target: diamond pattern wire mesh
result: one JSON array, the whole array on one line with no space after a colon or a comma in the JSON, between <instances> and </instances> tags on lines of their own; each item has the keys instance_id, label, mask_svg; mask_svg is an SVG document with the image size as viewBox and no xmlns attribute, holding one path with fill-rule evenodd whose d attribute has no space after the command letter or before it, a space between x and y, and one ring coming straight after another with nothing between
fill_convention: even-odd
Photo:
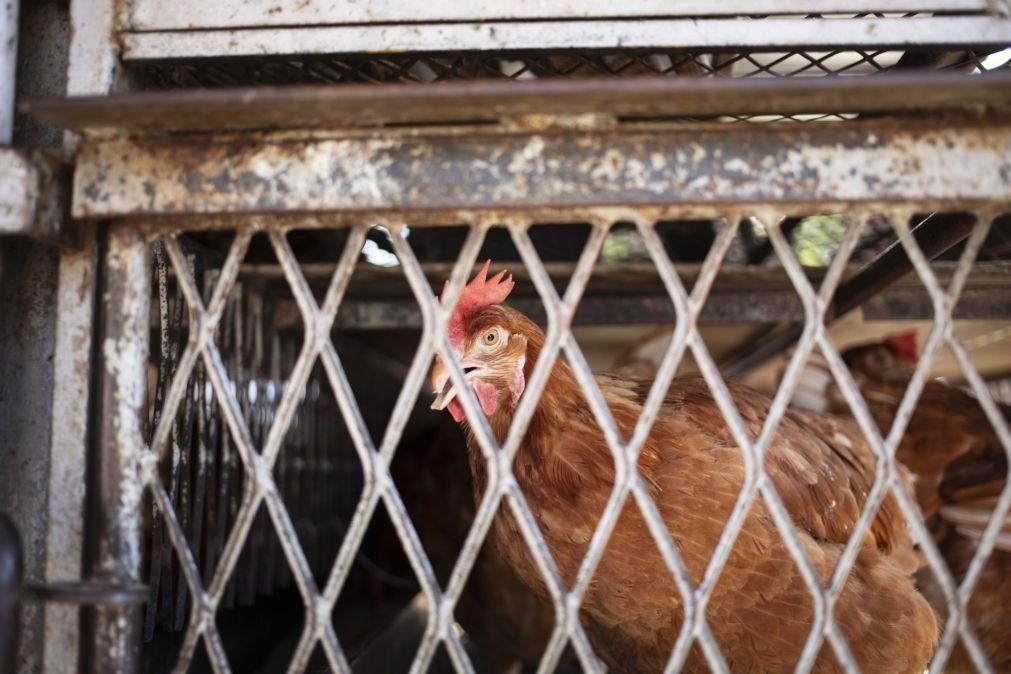
<instances>
[{"instance_id":1,"label":"diamond pattern wire mesh","mask_svg":"<svg viewBox=\"0 0 1011 674\"><path fill-rule=\"evenodd\" d=\"M602 669L579 616L580 606L624 505L633 498L682 597L683 619L666 671L679 671L696 642L713 672L730 671L706 617L707 604L751 506L760 495L812 596L814 620L796 671L810 671L826 639L844 671L859 670L832 612L879 506L888 495L896 500L948 601L948 619L930 671L941 671L959 637L981 672L991 669L965 614L966 604L1011 506L1011 482L1005 485L963 582L956 585L913 500L899 479L894 456L939 348L946 344L953 351L1007 453L1011 457L1011 432L952 326L952 312L994 216L981 212L948 290L941 287L908 227L913 210L897 208L883 214L892 224L933 302L936 321L890 430L883 438L825 327L832 297L867 221L882 214L857 211L818 291L812 286L779 225L784 217L773 211L729 212L691 291L686 290L650 219L636 214L633 219L679 317L641 415L628 438L622 435L570 327L613 220L596 220L565 292L559 296L527 232L535 223L519 215L506 222L475 219L453 268L444 303L435 302L427 279L405 235L403 221L382 222L423 315L422 335L384 434L378 443L371 437L330 334L369 228L353 226L322 300L318 303L288 242L286 229L264 228L302 318L304 339L261 443L255 442L215 339L255 228L239 229L204 301L177 234L162 234L155 245L167 258L189 313L188 339L177 359L142 466L142 478L157 507L192 601L176 671L186 671L202 641L215 672L231 669L215 619L259 508L265 508L305 608L305 625L288 670L304 671L319 644L331 669L347 673L351 667L330 618L371 519L382 501L428 603L428 624L410 671L427 671L441 643L457 672L475 671L456 629L453 612L502 502L510 510L542 576L555 612L555 626L538 671L552 672L570 643L586 672ZM810 353L819 348L877 460L874 482L837 565L825 586L809 559L788 512L763 467L764 451L775 435ZM671 534L636 465L684 354L690 350L742 455L746 478L700 583L694 584ZM752 437L698 330L698 317L744 215L761 221L804 306L805 328L757 437ZM566 584L511 467L556 360L566 357L615 461L615 483L571 586ZM504 442L499 446L446 335L448 318L491 226L506 226L545 308L548 323L544 345ZM445 362L487 466L487 488L445 588L441 588L390 472L390 465L435 354ZM318 586L273 472L315 363L322 365L362 466L364 488L324 585ZM244 476L240 504L213 571L199 567L169 492L158 472L158 457L173 443L174 421L199 363L237 452Z\"/></svg>"},{"instance_id":2,"label":"diamond pattern wire mesh","mask_svg":"<svg viewBox=\"0 0 1011 674\"><path fill-rule=\"evenodd\" d=\"M1009 67L1006 61L993 63L986 60L987 53L970 50L950 52L913 52L879 49L862 50L714 52L695 50L610 49L606 50L513 51L480 53L462 52L365 55L307 55L250 59L213 59L182 62L153 62L131 66L142 87L152 89L206 88L250 85L388 83L402 82L423 83L453 80L503 79L540 79L643 76L686 77L744 77L865 76L903 68L916 67L972 73Z\"/></svg>"}]
</instances>

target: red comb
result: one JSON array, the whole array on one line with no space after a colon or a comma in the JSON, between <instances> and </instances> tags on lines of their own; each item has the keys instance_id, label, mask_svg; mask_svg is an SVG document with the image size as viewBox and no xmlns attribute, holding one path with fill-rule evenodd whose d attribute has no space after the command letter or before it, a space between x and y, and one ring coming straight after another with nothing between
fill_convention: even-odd
<instances>
[{"instance_id":1,"label":"red comb","mask_svg":"<svg viewBox=\"0 0 1011 674\"><path fill-rule=\"evenodd\" d=\"M506 273L504 269L488 280L487 275L491 262L487 260L474 278L463 288L448 325L447 331L451 344L456 348L462 348L468 319L475 312L485 307L501 303L510 293L514 286L512 276L505 277ZM449 284L448 280L444 285L442 296L444 300Z\"/></svg>"},{"instance_id":2,"label":"red comb","mask_svg":"<svg viewBox=\"0 0 1011 674\"><path fill-rule=\"evenodd\" d=\"M898 359L914 364L917 362L917 350L916 331L909 331L887 337L885 342Z\"/></svg>"}]
</instances>

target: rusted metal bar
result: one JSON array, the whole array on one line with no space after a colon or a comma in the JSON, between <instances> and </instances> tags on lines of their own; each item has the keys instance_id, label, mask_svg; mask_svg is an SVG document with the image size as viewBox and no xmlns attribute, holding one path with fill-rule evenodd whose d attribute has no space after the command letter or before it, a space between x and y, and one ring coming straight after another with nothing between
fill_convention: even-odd
<instances>
[{"instance_id":1,"label":"rusted metal bar","mask_svg":"<svg viewBox=\"0 0 1011 674\"><path fill-rule=\"evenodd\" d=\"M793 288L778 269L724 266L707 303L702 307L698 319L700 324L752 323L766 325L803 321L803 307ZM673 324L676 318L674 308L657 279L631 270L626 273L597 264L592 287L587 291L573 320L575 326ZM338 315L334 326L346 330L375 330L418 327L422 325L421 314L416 302L393 292L383 295L370 294L366 291L381 284L387 275L366 276L367 271L360 268L359 286L353 286ZM1011 318L1011 275L1006 264L995 263L977 267L968 280L955 313L956 318ZM866 316L881 319L929 319L933 312L931 298L917 281L907 279L898 281L860 302ZM529 278L521 268L516 269L517 288L510 297L509 304L543 326L545 318L543 304L523 288L529 288ZM275 308L279 325L290 328L301 321L292 302L279 302ZM571 265L553 265L551 277L563 284ZM678 269L686 283L694 280L695 272L686 265ZM938 265L938 273L945 281L951 276L952 268L943 262ZM425 270L431 279L445 276L436 268ZM259 267L255 272L265 274L267 270ZM839 288L849 287L847 280ZM846 275L855 278L854 270Z\"/></svg>"},{"instance_id":2,"label":"rusted metal bar","mask_svg":"<svg viewBox=\"0 0 1011 674\"><path fill-rule=\"evenodd\" d=\"M148 246L143 235L129 226L113 225L108 229L105 259L106 276L103 291L101 337L98 346L101 357L98 398L102 412L97 429L94 469L91 479L91 517L88 528L91 556L89 561L90 578L111 583L132 584L138 582L141 559L139 544L142 488L139 460L145 447L143 413L146 400L146 373L149 335L150 273ZM137 607L108 605L93 608L93 634L87 645L86 670L98 673L135 671L138 664L141 624Z\"/></svg>"},{"instance_id":3,"label":"rusted metal bar","mask_svg":"<svg viewBox=\"0 0 1011 674\"><path fill-rule=\"evenodd\" d=\"M548 125L550 120L537 116L569 116L593 113L613 118L686 118L742 115L820 113L921 113L1007 111L1011 105L1011 77L1005 73L988 73L984 78L945 73L890 73L870 78L811 78L743 79L639 78L596 80L531 80L444 82L427 84L345 85L338 87L271 87L140 92L106 96L38 99L22 105L23 110L41 119L81 133L115 130L133 132L372 127L385 124L483 122L524 119L529 124ZM583 117L583 126L593 120Z\"/></svg>"},{"instance_id":4,"label":"rusted metal bar","mask_svg":"<svg viewBox=\"0 0 1011 674\"><path fill-rule=\"evenodd\" d=\"M624 130L554 133L344 138L291 138L215 137L124 139L85 143L78 158L73 209L78 217L291 213L310 211L381 211L391 209L446 212L446 218L458 218L461 210L488 208L511 209L688 205L890 202L909 201L958 208L980 202L1011 201L1011 125L977 120L952 123L904 123L877 120L845 124L734 126L674 126L659 130ZM973 166L973 171L951 170L951 166Z\"/></svg>"},{"instance_id":5,"label":"rusted metal bar","mask_svg":"<svg viewBox=\"0 0 1011 674\"><path fill-rule=\"evenodd\" d=\"M59 265L53 370L63 376L54 377L51 428L52 438L49 462L45 572L44 579L48 581L77 579L82 577L82 553L86 495L87 453L83 451L89 431L98 422L88 413L92 402L92 384L93 318L96 293L97 242L92 238L83 240L80 250L61 249ZM43 669L48 672L74 671L77 667L80 648L80 612L76 606L46 604L44 608Z\"/></svg>"},{"instance_id":6,"label":"rusted metal bar","mask_svg":"<svg viewBox=\"0 0 1011 674\"><path fill-rule=\"evenodd\" d=\"M163 246L160 241L153 244L151 253L157 290L159 340L155 395L150 413L150 420L148 436L149 441L160 422L164 401L173 367L170 332L169 282L168 263ZM146 607L143 637L146 642L153 637L158 609L163 603L158 601L161 584L163 565L171 562L169 542L164 532L164 523L156 505L152 503L152 519L150 527L150 555L147 579L150 593Z\"/></svg>"},{"instance_id":7,"label":"rusted metal bar","mask_svg":"<svg viewBox=\"0 0 1011 674\"><path fill-rule=\"evenodd\" d=\"M93 605L112 605L141 604L147 600L148 586L139 583L127 584L97 582L89 580L77 582L73 581L37 584L28 584L26 588L30 596L43 602L70 604Z\"/></svg>"},{"instance_id":8,"label":"rusted metal bar","mask_svg":"<svg viewBox=\"0 0 1011 674\"><path fill-rule=\"evenodd\" d=\"M0 674L14 674L17 670L17 660L20 614L21 585L23 572L23 554L20 536L16 526L12 519L4 513L0 511Z\"/></svg>"}]
</instances>

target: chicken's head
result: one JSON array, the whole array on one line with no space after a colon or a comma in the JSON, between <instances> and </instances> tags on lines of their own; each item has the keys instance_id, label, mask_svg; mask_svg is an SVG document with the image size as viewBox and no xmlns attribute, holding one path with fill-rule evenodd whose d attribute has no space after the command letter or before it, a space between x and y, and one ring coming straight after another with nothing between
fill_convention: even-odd
<instances>
[{"instance_id":1,"label":"chicken's head","mask_svg":"<svg viewBox=\"0 0 1011 674\"><path fill-rule=\"evenodd\" d=\"M842 354L843 358L853 375L859 380L893 384L905 383L911 378L917 362L916 331L908 331L903 333L892 335L882 341L851 348Z\"/></svg>"},{"instance_id":2,"label":"chicken's head","mask_svg":"<svg viewBox=\"0 0 1011 674\"><path fill-rule=\"evenodd\" d=\"M525 368L528 342L527 337L515 330L517 311L499 305L508 296L514 285L512 278L502 271L488 279L489 259L471 282L464 287L450 319L447 330L450 343L464 370L467 383L472 387L484 413L490 417L503 405L514 406L525 388ZM463 408L458 398L458 392L442 359L437 357L431 375L431 382L436 398L431 407L437 410L447 409L458 423L464 419Z\"/></svg>"}]
</instances>

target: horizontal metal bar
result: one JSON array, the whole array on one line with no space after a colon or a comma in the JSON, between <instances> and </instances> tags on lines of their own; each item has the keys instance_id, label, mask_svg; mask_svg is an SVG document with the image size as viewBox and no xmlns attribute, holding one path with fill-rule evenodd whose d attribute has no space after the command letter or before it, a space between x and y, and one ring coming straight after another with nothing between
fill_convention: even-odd
<instances>
[{"instance_id":1,"label":"horizontal metal bar","mask_svg":"<svg viewBox=\"0 0 1011 674\"><path fill-rule=\"evenodd\" d=\"M786 290L777 292L761 291L723 295L715 293L698 318L700 324L741 323L761 324L803 320L803 309L795 293ZM666 295L629 298L585 298L573 322L575 326L654 324L673 324L675 319L673 307ZM383 301L347 301L335 326L344 329L375 329L416 328L421 326L421 316L416 304L408 301L387 300ZM865 320L929 320L933 315L932 299L921 290L905 288L886 292L868 302L863 309ZM1011 319L1011 287L999 290L972 288L967 290L953 315L957 319ZM537 322L545 323L544 312L537 300L517 299L509 303Z\"/></svg>"},{"instance_id":2,"label":"horizontal metal bar","mask_svg":"<svg viewBox=\"0 0 1011 674\"><path fill-rule=\"evenodd\" d=\"M1005 45L1011 42L1011 22L1002 18L978 16L942 16L934 17L837 19L798 19L772 18L756 21L728 18L703 20L689 19L660 19L461 23L383 24L355 26L327 26L257 29L201 30L121 33L123 56L127 61L160 59L283 54L362 53L459 50L474 51L563 48L729 48L772 48L958 45Z\"/></svg>"},{"instance_id":3,"label":"horizontal metal bar","mask_svg":"<svg viewBox=\"0 0 1011 674\"><path fill-rule=\"evenodd\" d=\"M276 27L290 25L352 24L445 21L476 21L568 19L600 19L612 17L672 17L780 15L822 13L987 12L987 0L832 0L727 0L717 3L706 0L639 0L617 3L607 0L560 1L549 2L522 0L504 3L493 0L442 0L438 2L420 3L401 0L361 3L354 0L309 0L297 3L277 3L272 0L208 3L197 0L181 0L172 4L154 0L138 0L130 7L129 28L136 31L177 30L199 30L234 27Z\"/></svg>"},{"instance_id":4,"label":"horizontal metal bar","mask_svg":"<svg viewBox=\"0 0 1011 674\"><path fill-rule=\"evenodd\" d=\"M28 151L10 148L0 148L0 235L14 234L49 240L55 239L59 233L61 221L65 212L67 191L70 180L70 172L56 156L39 151Z\"/></svg>"},{"instance_id":5,"label":"horizontal metal bar","mask_svg":"<svg viewBox=\"0 0 1011 674\"><path fill-rule=\"evenodd\" d=\"M39 584L29 584L26 589L35 599L45 602L81 604L86 605L111 604L140 604L147 600L147 585L139 583L115 583L88 581L67 581Z\"/></svg>"},{"instance_id":6,"label":"horizontal metal bar","mask_svg":"<svg viewBox=\"0 0 1011 674\"><path fill-rule=\"evenodd\" d=\"M114 129L133 132L168 131L213 131L256 128L344 128L388 124L468 122L526 119L527 123L548 126L552 120L536 117L542 115L584 115L591 113L618 118L652 118L779 114L882 113L1011 110L1011 73L993 72L984 77L947 73L895 73L864 77L836 78L641 78L590 80L451 81L429 84L414 84L270 87L141 92L107 96L36 99L20 106L22 110L50 123L78 132Z\"/></svg>"},{"instance_id":7,"label":"horizontal metal bar","mask_svg":"<svg viewBox=\"0 0 1011 674\"><path fill-rule=\"evenodd\" d=\"M451 213L459 209L621 207L691 204L851 203L903 201L936 203L952 208L1011 201L1011 125L972 120L945 125L938 121L898 124L877 120L844 124L736 126L674 126L661 131L624 130L455 136L297 137L250 136L91 140L79 152L72 209L78 218L150 215L277 214L316 211L436 210Z\"/></svg>"},{"instance_id":8,"label":"horizontal metal bar","mask_svg":"<svg viewBox=\"0 0 1011 674\"><path fill-rule=\"evenodd\" d=\"M803 306L795 290L779 269L725 267L699 315L699 324L759 324L798 323L804 320ZM597 266L592 287L588 288L572 321L576 326L629 325L674 325L676 317L673 304L656 277L638 276L632 264L632 273L608 283L608 271ZM359 330L417 328L423 324L417 302L411 297L393 292L383 296L367 292L368 288L382 287L393 275L369 274L367 269L359 268L362 275L351 287L334 324L337 328ZM1011 319L1011 275L1007 266L986 264L979 267L970 275L954 316L961 319ZM933 315L931 299L917 279L908 278L894 284L863 304L864 317L869 320L928 319ZM544 306L537 298L523 292L531 283L521 267L513 274L519 285L509 299L509 304L543 326L546 320ZM276 326L280 329L301 329L302 317L292 302L280 301L274 305ZM951 268L944 262L935 264L939 277L946 281L951 275ZM681 270L683 279L692 280L697 275L691 264ZM568 279L559 265L552 265L554 279ZM266 268L258 268L253 271L259 278L270 278ZM428 278L445 278L443 274L428 272ZM812 281L819 282L818 274L809 274ZM328 265L322 265L313 272L321 273Z\"/></svg>"}]
</instances>

